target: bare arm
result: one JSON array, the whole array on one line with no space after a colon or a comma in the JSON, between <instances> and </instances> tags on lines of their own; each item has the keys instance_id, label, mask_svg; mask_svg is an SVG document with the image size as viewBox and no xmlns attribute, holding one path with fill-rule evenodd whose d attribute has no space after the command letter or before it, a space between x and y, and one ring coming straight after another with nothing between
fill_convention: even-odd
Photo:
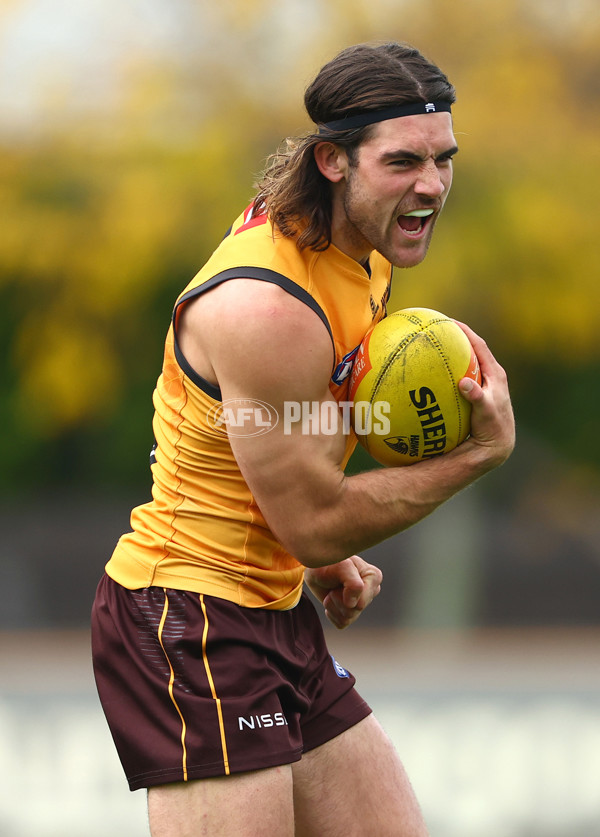
<instances>
[{"instance_id":1,"label":"bare arm","mask_svg":"<svg viewBox=\"0 0 600 837\"><path fill-rule=\"evenodd\" d=\"M471 438L447 455L406 467L388 468L347 477L339 466L345 445L341 422L337 434L303 433L299 422L288 427L282 421L266 435L231 438L232 448L243 474L267 522L282 545L307 567L325 566L343 560L420 521L444 501L508 458L514 444L514 425L505 375L483 341L465 327L474 345L485 380L483 388L473 382L471 390L463 392L473 405ZM305 305L276 286L249 280L237 280L225 283L190 305L184 315L180 335L181 347L189 362L204 376L219 383L224 400L232 398L256 399L270 403L283 417L286 402L333 401L328 386L332 365L332 344L322 321Z\"/></svg>"}]
</instances>

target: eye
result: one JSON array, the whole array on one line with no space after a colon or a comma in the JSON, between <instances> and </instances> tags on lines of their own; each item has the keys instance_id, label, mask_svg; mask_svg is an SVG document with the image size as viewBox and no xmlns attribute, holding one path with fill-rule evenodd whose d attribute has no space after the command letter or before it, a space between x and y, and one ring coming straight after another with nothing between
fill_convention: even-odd
<instances>
[{"instance_id":1,"label":"eye","mask_svg":"<svg viewBox=\"0 0 600 837\"><path fill-rule=\"evenodd\" d=\"M399 159L391 161L389 165L399 168L407 168L411 167L414 163L414 161L409 159L403 158L404 159Z\"/></svg>"}]
</instances>

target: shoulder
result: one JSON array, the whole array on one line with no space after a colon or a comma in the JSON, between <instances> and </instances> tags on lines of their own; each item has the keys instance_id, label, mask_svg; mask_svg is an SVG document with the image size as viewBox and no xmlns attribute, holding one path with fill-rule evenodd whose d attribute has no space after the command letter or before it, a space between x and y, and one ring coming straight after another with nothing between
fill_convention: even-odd
<instances>
[{"instance_id":1,"label":"shoulder","mask_svg":"<svg viewBox=\"0 0 600 837\"><path fill-rule=\"evenodd\" d=\"M188 305L182 325L187 333L201 343L213 367L222 389L228 380L239 386L250 380L260 380L265 387L279 387L290 376L298 382L329 381L334 358L331 336L321 318L305 303L274 283L258 280L241 278L227 281L197 298Z\"/></svg>"},{"instance_id":2,"label":"shoulder","mask_svg":"<svg viewBox=\"0 0 600 837\"><path fill-rule=\"evenodd\" d=\"M293 328L297 337L307 336L312 337L322 333L329 339L326 327L308 304L276 283L262 280L246 278L237 278L226 281L188 303L185 317L191 327L200 327L216 333L245 334L256 333L265 337L282 333L290 337L289 330Z\"/></svg>"}]
</instances>

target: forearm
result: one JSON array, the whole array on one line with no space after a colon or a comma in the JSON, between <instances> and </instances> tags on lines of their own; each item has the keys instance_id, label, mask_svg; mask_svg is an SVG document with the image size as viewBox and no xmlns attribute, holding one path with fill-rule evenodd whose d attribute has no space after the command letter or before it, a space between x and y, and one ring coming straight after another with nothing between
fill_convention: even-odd
<instances>
[{"instance_id":1,"label":"forearm","mask_svg":"<svg viewBox=\"0 0 600 837\"><path fill-rule=\"evenodd\" d=\"M296 549L296 557L307 566L316 567L338 562L418 523L443 503L485 474L499 463L489 458L489 451L468 440L459 448L445 455L407 467L381 469L347 477L342 480L338 491L317 509L315 505L309 514L313 522L305 527Z\"/></svg>"},{"instance_id":2,"label":"forearm","mask_svg":"<svg viewBox=\"0 0 600 837\"><path fill-rule=\"evenodd\" d=\"M477 353L484 380L483 387L468 378L460 382L461 394L472 403L471 435L465 442L447 454L408 467L390 468L344 478L339 482L337 492L327 495L331 501L322 504L315 515L315 523L303 539L300 560L308 566L318 566L339 561L408 528L423 519L444 502L494 468L502 464L511 454L515 441L515 425L505 372L492 355L484 341L467 327L462 325Z\"/></svg>"}]
</instances>

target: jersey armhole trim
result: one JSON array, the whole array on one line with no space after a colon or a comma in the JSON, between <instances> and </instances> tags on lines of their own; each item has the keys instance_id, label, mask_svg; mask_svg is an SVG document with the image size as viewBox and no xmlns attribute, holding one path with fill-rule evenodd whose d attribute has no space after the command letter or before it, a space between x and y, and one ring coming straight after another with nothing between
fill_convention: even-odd
<instances>
[{"instance_id":1,"label":"jersey armhole trim","mask_svg":"<svg viewBox=\"0 0 600 837\"><path fill-rule=\"evenodd\" d=\"M310 307L320 318L326 327L331 339L334 353L332 368L335 368L335 344L330 324L324 311L314 298L302 287L284 275L266 268L254 267L235 267L223 271L184 294L176 303L172 317L174 341L174 353L178 364L188 378L203 391L215 400L222 400L220 387L214 385L197 373L191 366L181 351L177 336L177 316L181 306L185 303L222 283L231 279L246 278L270 282L277 285Z\"/></svg>"}]
</instances>

